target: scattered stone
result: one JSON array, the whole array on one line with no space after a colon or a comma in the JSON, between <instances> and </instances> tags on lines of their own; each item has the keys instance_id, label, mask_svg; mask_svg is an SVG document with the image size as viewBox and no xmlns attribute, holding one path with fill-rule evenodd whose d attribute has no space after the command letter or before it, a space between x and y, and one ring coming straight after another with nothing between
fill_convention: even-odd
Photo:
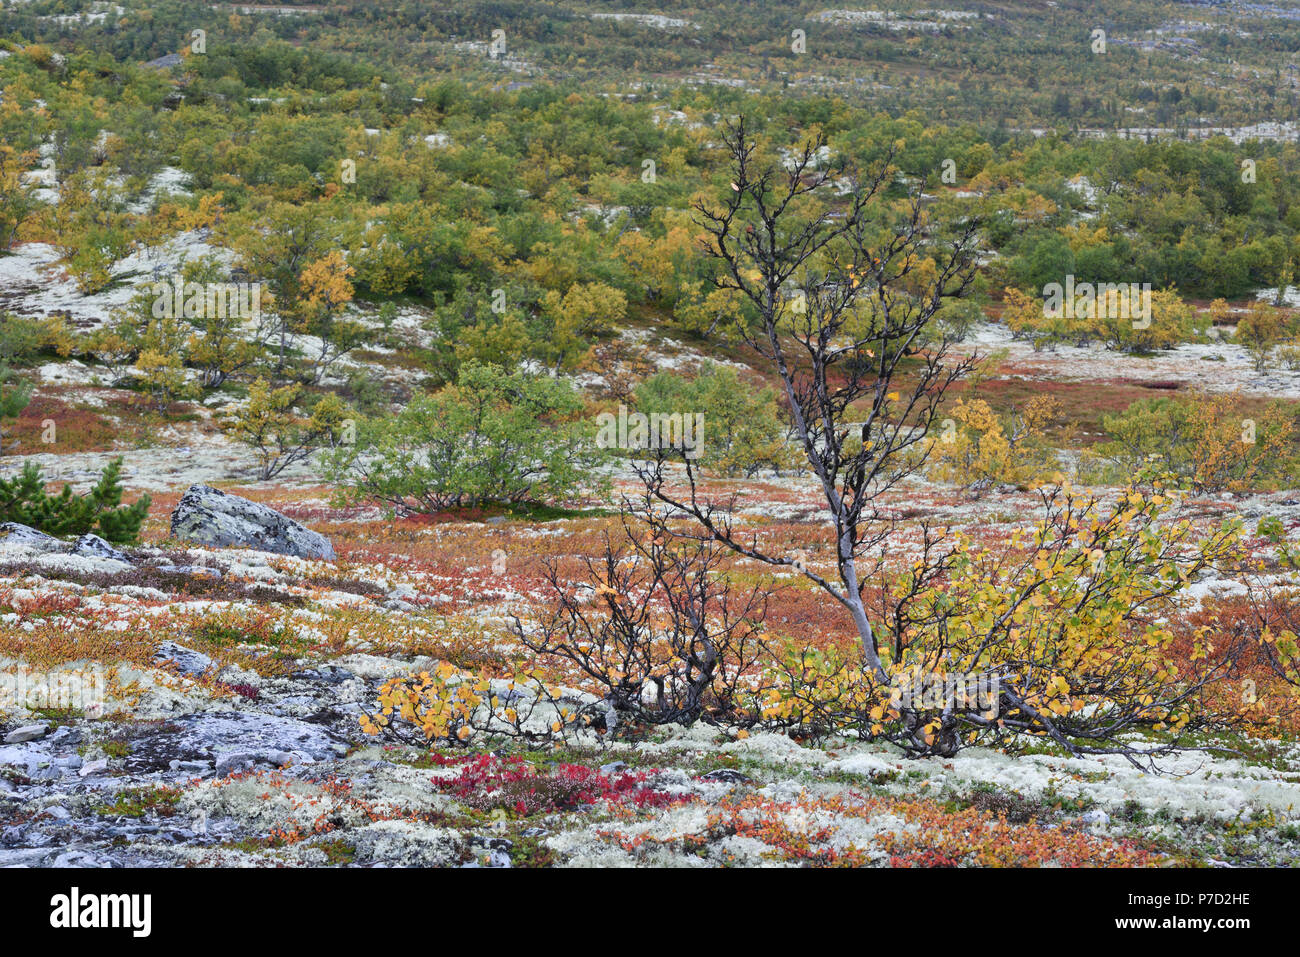
<instances>
[{"instance_id":1,"label":"scattered stone","mask_svg":"<svg viewBox=\"0 0 1300 957\"><path fill-rule=\"evenodd\" d=\"M223 572L215 568L199 565L172 565L168 566L162 566L163 570L176 574L187 575L193 577L202 577L217 580L223 578Z\"/></svg>"},{"instance_id":2,"label":"scattered stone","mask_svg":"<svg viewBox=\"0 0 1300 957\"><path fill-rule=\"evenodd\" d=\"M30 527L16 523L2 523L0 527L0 546L9 547L17 547L36 552L66 552L70 548L65 542Z\"/></svg>"},{"instance_id":3,"label":"scattered stone","mask_svg":"<svg viewBox=\"0 0 1300 957\"><path fill-rule=\"evenodd\" d=\"M50 726L46 723L39 723L19 727L7 734L4 739L5 744L16 744L36 740L45 736Z\"/></svg>"},{"instance_id":4,"label":"scattered stone","mask_svg":"<svg viewBox=\"0 0 1300 957\"><path fill-rule=\"evenodd\" d=\"M118 561L123 563L130 564L130 558L123 552L119 550L102 538L93 534L86 534L77 539L72 548L72 553L80 556Z\"/></svg>"},{"instance_id":5,"label":"scattered stone","mask_svg":"<svg viewBox=\"0 0 1300 957\"><path fill-rule=\"evenodd\" d=\"M328 664L322 664L315 668L303 669L293 673L292 677L303 680L322 682L331 685L341 684L347 681L354 680L355 676L346 669Z\"/></svg>"},{"instance_id":6,"label":"scattered stone","mask_svg":"<svg viewBox=\"0 0 1300 957\"><path fill-rule=\"evenodd\" d=\"M192 649L187 648L172 641L168 640L161 643L153 656L153 661L170 661L175 663L183 675L194 677L203 674L213 667L214 663L210 657Z\"/></svg>"},{"instance_id":7,"label":"scattered stone","mask_svg":"<svg viewBox=\"0 0 1300 957\"><path fill-rule=\"evenodd\" d=\"M325 537L308 529L274 509L205 485L195 484L187 490L172 515L171 530L173 537L211 547L240 547L309 559L336 560L334 548Z\"/></svg>"},{"instance_id":8,"label":"scattered stone","mask_svg":"<svg viewBox=\"0 0 1300 957\"><path fill-rule=\"evenodd\" d=\"M76 850L60 853L53 861L51 866L55 868L68 868L73 867L84 868L88 867L99 868L107 868L113 865L93 853Z\"/></svg>"},{"instance_id":9,"label":"scattered stone","mask_svg":"<svg viewBox=\"0 0 1300 957\"><path fill-rule=\"evenodd\" d=\"M297 757L298 762L330 760L348 747L324 727L290 718L252 712L231 711L188 714L171 720L164 726L132 741L132 753L122 760L126 771L133 772L171 769L171 762L214 761L218 775L224 775L259 764L281 766L274 758L289 754Z\"/></svg>"},{"instance_id":10,"label":"scattered stone","mask_svg":"<svg viewBox=\"0 0 1300 957\"><path fill-rule=\"evenodd\" d=\"M387 593L386 597L391 600L397 602L409 602L419 597L419 593L417 589L408 584L401 584L396 587Z\"/></svg>"},{"instance_id":11,"label":"scattered stone","mask_svg":"<svg viewBox=\"0 0 1300 957\"><path fill-rule=\"evenodd\" d=\"M281 768L291 767L296 764L313 762L312 757L301 752L275 751L241 751L219 755L216 762L215 770L219 778L250 770L261 764Z\"/></svg>"},{"instance_id":12,"label":"scattered stone","mask_svg":"<svg viewBox=\"0 0 1300 957\"><path fill-rule=\"evenodd\" d=\"M735 784L748 783L753 780L748 775L733 769L719 768L702 775L702 779L709 781Z\"/></svg>"},{"instance_id":13,"label":"scattered stone","mask_svg":"<svg viewBox=\"0 0 1300 957\"><path fill-rule=\"evenodd\" d=\"M1109 820L1109 816L1106 811L1099 808L1093 808L1079 816L1079 821L1083 824L1094 829L1102 829L1108 826Z\"/></svg>"},{"instance_id":14,"label":"scattered stone","mask_svg":"<svg viewBox=\"0 0 1300 957\"><path fill-rule=\"evenodd\" d=\"M478 857L474 860L461 865L462 868L508 868L512 866L512 860L507 850L492 847L485 855Z\"/></svg>"},{"instance_id":15,"label":"scattered stone","mask_svg":"<svg viewBox=\"0 0 1300 957\"><path fill-rule=\"evenodd\" d=\"M201 773L205 773L213 769L213 765L211 761L182 761L174 759L168 763L171 771L188 771Z\"/></svg>"},{"instance_id":16,"label":"scattered stone","mask_svg":"<svg viewBox=\"0 0 1300 957\"><path fill-rule=\"evenodd\" d=\"M87 762L81 766L78 772L79 776L83 778L88 777L106 771L110 761L106 758L102 758L93 761Z\"/></svg>"},{"instance_id":17,"label":"scattered stone","mask_svg":"<svg viewBox=\"0 0 1300 957\"><path fill-rule=\"evenodd\" d=\"M601 766L599 770L601 774L607 775L612 774L628 766L624 761L619 760Z\"/></svg>"},{"instance_id":18,"label":"scattered stone","mask_svg":"<svg viewBox=\"0 0 1300 957\"><path fill-rule=\"evenodd\" d=\"M220 777L226 777L232 774L244 772L253 769L263 756L255 752L235 752L221 755L217 759L215 768L216 774Z\"/></svg>"},{"instance_id":19,"label":"scattered stone","mask_svg":"<svg viewBox=\"0 0 1300 957\"><path fill-rule=\"evenodd\" d=\"M80 731L69 725L60 725L43 740L47 744L60 743L70 745L80 743L82 735Z\"/></svg>"},{"instance_id":20,"label":"scattered stone","mask_svg":"<svg viewBox=\"0 0 1300 957\"><path fill-rule=\"evenodd\" d=\"M411 866L438 867L456 863L463 860L466 848L464 837L455 830L415 824L411 822L380 820L352 832L357 862Z\"/></svg>"}]
</instances>

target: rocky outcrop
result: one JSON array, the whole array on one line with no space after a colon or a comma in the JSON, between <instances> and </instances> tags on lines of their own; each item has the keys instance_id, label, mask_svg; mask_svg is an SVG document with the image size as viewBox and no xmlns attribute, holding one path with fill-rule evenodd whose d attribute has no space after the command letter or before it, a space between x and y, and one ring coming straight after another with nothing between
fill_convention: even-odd
<instances>
[{"instance_id":1,"label":"rocky outcrop","mask_svg":"<svg viewBox=\"0 0 1300 957\"><path fill-rule=\"evenodd\" d=\"M166 639L159 646L154 655L154 661L171 662L176 666L180 673L189 677L196 677L202 675L214 666L213 660L209 656Z\"/></svg>"},{"instance_id":2,"label":"rocky outcrop","mask_svg":"<svg viewBox=\"0 0 1300 957\"><path fill-rule=\"evenodd\" d=\"M91 558L97 558L126 563L130 564L130 558L124 553L99 536L92 534L86 534L77 539L71 549L71 553Z\"/></svg>"},{"instance_id":3,"label":"rocky outcrop","mask_svg":"<svg viewBox=\"0 0 1300 957\"><path fill-rule=\"evenodd\" d=\"M205 485L195 484L188 489L172 515L171 532L173 537L211 547L240 547L310 559L334 560L336 556L331 543L323 536L308 529L271 508Z\"/></svg>"},{"instance_id":4,"label":"rocky outcrop","mask_svg":"<svg viewBox=\"0 0 1300 957\"><path fill-rule=\"evenodd\" d=\"M30 527L15 523L4 523L0 528L0 559L33 559L37 567L48 568L67 563L65 559L79 560L85 569L109 572L127 571L134 564L129 556L96 534L83 534L72 544Z\"/></svg>"},{"instance_id":5,"label":"rocky outcrop","mask_svg":"<svg viewBox=\"0 0 1300 957\"><path fill-rule=\"evenodd\" d=\"M122 761L123 769L132 772L158 771L188 762L194 767L211 766L220 777L251 769L259 764L274 767L331 760L347 750L347 745L323 726L270 714L233 711L187 715L171 719L163 728L132 741L132 753Z\"/></svg>"},{"instance_id":6,"label":"rocky outcrop","mask_svg":"<svg viewBox=\"0 0 1300 957\"><path fill-rule=\"evenodd\" d=\"M67 543L37 530L21 524L11 522L0 524L0 547L7 549L21 549L27 551L42 553L47 552L65 552L69 550Z\"/></svg>"}]
</instances>

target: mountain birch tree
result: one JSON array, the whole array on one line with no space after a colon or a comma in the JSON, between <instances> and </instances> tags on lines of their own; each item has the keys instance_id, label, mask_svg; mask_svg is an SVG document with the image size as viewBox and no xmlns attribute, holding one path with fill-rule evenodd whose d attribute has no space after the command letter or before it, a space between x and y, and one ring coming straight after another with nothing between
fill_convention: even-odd
<instances>
[{"instance_id":1,"label":"mountain birch tree","mask_svg":"<svg viewBox=\"0 0 1300 957\"><path fill-rule=\"evenodd\" d=\"M947 336L935 337L930 321L945 300L964 294L973 278L976 225L968 222L953 237L938 236L925 214L919 189L900 202L886 198L897 172L888 159L866 178L844 160L829 160L825 139L811 141L780 163L762 157L742 118L723 135L733 165L729 193L722 205L696 204L697 222L707 233L706 254L721 263L717 287L741 294L757 309L759 324L746 333L746 342L775 368L793 418L793 436L807 458L834 524L835 576L823 576L789 555L773 554L737 534L728 509L700 497L695 466L685 458L690 493L681 497L668 489L663 456L642 473L655 499L695 517L708 535L750 559L797 568L848 612L858 633L867 666L881 684L891 682L862 595L865 582L881 573L886 544L896 524L877 507L878 497L923 465L925 437L947 388L973 368L973 356L951 357ZM906 363L909 383L905 390L894 385ZM938 574L944 564L937 560L921 579Z\"/></svg>"},{"instance_id":2,"label":"mountain birch tree","mask_svg":"<svg viewBox=\"0 0 1300 957\"><path fill-rule=\"evenodd\" d=\"M762 151L742 121L726 131L732 177L721 203L695 206L708 254L719 262L717 285L749 299L760 318L746 333L748 344L775 370L793 418L793 436L809 463L830 520L832 562L789 553L736 525L735 498L719 501L700 488L697 463L682 455L685 479L668 472L666 451L640 469L651 504L678 518L672 534L722 544L745 559L796 570L826 593L854 624L862 655L826 669L826 655L797 649L786 666L791 686L773 715L793 726L849 729L900 744L910 754L950 755L974 740L1010 748L1043 735L1071 753L1120 753L1135 761L1172 750L1173 744L1134 745L1122 737L1138 729L1184 731L1200 712L1193 705L1207 683L1223 676L1237 651L1199 652L1198 671L1179 674L1167 662L1175 638L1164 624L1176 591L1209 565L1231 558L1236 533L1229 527L1195 542L1188 523L1166 524L1171 501L1156 479L1125 491L1111 508L1058 486L1043 489L1044 519L1003 547L987 548L923 521L906 529L881 498L922 467L935 441L928 437L947 389L973 369L976 356L955 354L941 323L931 323L944 301L964 294L972 280L977 224L964 221L945 231L928 219L920 184L898 199L892 152L870 178L831 158L820 138L782 159ZM920 698L906 689L944 677L942 693Z\"/></svg>"}]
</instances>

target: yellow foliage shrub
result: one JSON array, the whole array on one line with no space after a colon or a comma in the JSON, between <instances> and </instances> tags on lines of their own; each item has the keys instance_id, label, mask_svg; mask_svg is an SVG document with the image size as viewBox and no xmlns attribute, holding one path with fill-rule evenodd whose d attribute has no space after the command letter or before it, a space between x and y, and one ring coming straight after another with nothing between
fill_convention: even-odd
<instances>
[{"instance_id":1,"label":"yellow foliage shrub","mask_svg":"<svg viewBox=\"0 0 1300 957\"><path fill-rule=\"evenodd\" d=\"M981 399L957 400L951 417L942 421L939 435L929 439L929 477L934 480L968 486L1002 483L1020 486L1033 486L1061 479L1061 474L1056 452L1046 441L1046 429L1062 410L1059 400L1048 396L1037 396L1029 402L1022 413L1005 422Z\"/></svg>"}]
</instances>

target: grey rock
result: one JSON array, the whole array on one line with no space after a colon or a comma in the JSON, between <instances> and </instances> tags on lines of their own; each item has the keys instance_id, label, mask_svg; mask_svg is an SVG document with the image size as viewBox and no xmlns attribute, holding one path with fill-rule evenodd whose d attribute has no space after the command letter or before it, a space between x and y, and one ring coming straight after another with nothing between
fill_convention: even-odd
<instances>
[{"instance_id":1,"label":"grey rock","mask_svg":"<svg viewBox=\"0 0 1300 957\"><path fill-rule=\"evenodd\" d=\"M32 551L41 552L67 552L70 548L65 542L30 527L16 523L2 523L0 527L0 544L21 546Z\"/></svg>"},{"instance_id":2,"label":"grey rock","mask_svg":"<svg viewBox=\"0 0 1300 957\"><path fill-rule=\"evenodd\" d=\"M298 757L298 762L330 760L340 751L346 752L348 746L322 726L289 718L259 713L231 711L198 713L177 717L158 730L132 741L132 753L122 760L124 769L129 772L172 770L172 762L210 761L215 762L217 773L223 775L260 764L277 764L271 757L287 753Z\"/></svg>"},{"instance_id":3,"label":"grey rock","mask_svg":"<svg viewBox=\"0 0 1300 957\"><path fill-rule=\"evenodd\" d=\"M214 666L211 658L199 652L168 640L161 643L153 656L154 661L171 661L175 663L182 674L193 677L204 673Z\"/></svg>"},{"instance_id":4,"label":"grey rock","mask_svg":"<svg viewBox=\"0 0 1300 957\"><path fill-rule=\"evenodd\" d=\"M137 835L158 833L161 829L158 825L145 822L137 822L115 826L107 829L112 836L122 836L133 840Z\"/></svg>"},{"instance_id":5,"label":"grey rock","mask_svg":"<svg viewBox=\"0 0 1300 957\"><path fill-rule=\"evenodd\" d=\"M627 767L626 762L620 761L615 761L601 766L599 770L601 774L609 775Z\"/></svg>"},{"instance_id":6,"label":"grey rock","mask_svg":"<svg viewBox=\"0 0 1300 957\"><path fill-rule=\"evenodd\" d=\"M223 578L222 570L201 565L178 565L166 564L158 566L159 570L172 574L185 575L193 577L203 577L217 580Z\"/></svg>"},{"instance_id":7,"label":"grey rock","mask_svg":"<svg viewBox=\"0 0 1300 957\"><path fill-rule=\"evenodd\" d=\"M42 755L37 749L12 746L0 747L0 767L9 767L22 770L23 773L29 776L34 773L41 763Z\"/></svg>"},{"instance_id":8,"label":"grey rock","mask_svg":"<svg viewBox=\"0 0 1300 957\"><path fill-rule=\"evenodd\" d=\"M223 579L223 573L220 569L199 565L183 565L176 568L178 573L185 574L195 577L209 578L215 580Z\"/></svg>"},{"instance_id":9,"label":"grey rock","mask_svg":"<svg viewBox=\"0 0 1300 957\"><path fill-rule=\"evenodd\" d=\"M331 685L341 684L354 679L354 675L346 669L328 664L323 664L313 668L308 668L293 672L291 677L298 680L323 683Z\"/></svg>"},{"instance_id":10,"label":"grey rock","mask_svg":"<svg viewBox=\"0 0 1300 957\"><path fill-rule=\"evenodd\" d=\"M155 69L169 69L183 64L183 59L178 53L169 53L143 64L145 67Z\"/></svg>"},{"instance_id":11,"label":"grey rock","mask_svg":"<svg viewBox=\"0 0 1300 957\"><path fill-rule=\"evenodd\" d=\"M112 560L130 564L129 557L102 538L93 534L86 534L77 539L72 548L73 554L89 557Z\"/></svg>"},{"instance_id":12,"label":"grey rock","mask_svg":"<svg viewBox=\"0 0 1300 957\"><path fill-rule=\"evenodd\" d=\"M216 775L223 777L232 774L254 769L257 765L268 765L278 768L287 768L298 764L313 763L314 758L302 752L293 752L278 750L269 751L240 751L219 755L216 764Z\"/></svg>"},{"instance_id":13,"label":"grey rock","mask_svg":"<svg viewBox=\"0 0 1300 957\"><path fill-rule=\"evenodd\" d=\"M47 745L58 744L69 746L79 744L82 738L81 732L71 726L65 725L61 725L53 732L43 739L43 743Z\"/></svg>"},{"instance_id":14,"label":"grey rock","mask_svg":"<svg viewBox=\"0 0 1300 957\"><path fill-rule=\"evenodd\" d=\"M1106 811L1100 809L1094 808L1080 815L1079 820L1083 824L1093 828L1105 828L1109 822L1109 816Z\"/></svg>"},{"instance_id":15,"label":"grey rock","mask_svg":"<svg viewBox=\"0 0 1300 957\"><path fill-rule=\"evenodd\" d=\"M213 763L210 761L182 761L174 759L168 763L171 771L182 771L204 773L213 770Z\"/></svg>"},{"instance_id":16,"label":"grey rock","mask_svg":"<svg viewBox=\"0 0 1300 957\"><path fill-rule=\"evenodd\" d=\"M492 848L484 855L479 856L474 860L461 865L461 868L475 869L480 868L508 868L512 866L512 861L508 851L500 848Z\"/></svg>"},{"instance_id":17,"label":"grey rock","mask_svg":"<svg viewBox=\"0 0 1300 957\"><path fill-rule=\"evenodd\" d=\"M26 847L22 848L0 850L0 868L36 866L40 866L48 855L48 851L37 847Z\"/></svg>"},{"instance_id":18,"label":"grey rock","mask_svg":"<svg viewBox=\"0 0 1300 957\"><path fill-rule=\"evenodd\" d=\"M708 781L729 783L734 784L747 783L752 780L749 776L741 772L732 769L722 768L708 772L701 777Z\"/></svg>"},{"instance_id":19,"label":"grey rock","mask_svg":"<svg viewBox=\"0 0 1300 957\"><path fill-rule=\"evenodd\" d=\"M103 758L84 763L79 769L78 773L80 777L84 778L107 770L109 762L107 758Z\"/></svg>"},{"instance_id":20,"label":"grey rock","mask_svg":"<svg viewBox=\"0 0 1300 957\"><path fill-rule=\"evenodd\" d=\"M263 759L262 755L256 752L240 751L219 755L217 759L215 770L218 777L224 777L237 773L241 773L252 769Z\"/></svg>"},{"instance_id":21,"label":"grey rock","mask_svg":"<svg viewBox=\"0 0 1300 957\"><path fill-rule=\"evenodd\" d=\"M267 760L278 767L282 768L304 763L312 763L313 759L308 755L299 752L279 751L267 753Z\"/></svg>"},{"instance_id":22,"label":"grey rock","mask_svg":"<svg viewBox=\"0 0 1300 957\"><path fill-rule=\"evenodd\" d=\"M187 490L172 515L171 530L173 537L211 547L239 547L312 559L335 560L335 550L325 537L308 529L271 508L205 485L195 484Z\"/></svg>"},{"instance_id":23,"label":"grey rock","mask_svg":"<svg viewBox=\"0 0 1300 957\"><path fill-rule=\"evenodd\" d=\"M53 861L51 866L57 868L80 867L108 868L113 865L93 853L76 850L71 850L58 855Z\"/></svg>"},{"instance_id":24,"label":"grey rock","mask_svg":"<svg viewBox=\"0 0 1300 957\"><path fill-rule=\"evenodd\" d=\"M50 726L45 723L40 723L20 727L8 733L3 740L5 744L14 744L35 740L45 736Z\"/></svg>"}]
</instances>

